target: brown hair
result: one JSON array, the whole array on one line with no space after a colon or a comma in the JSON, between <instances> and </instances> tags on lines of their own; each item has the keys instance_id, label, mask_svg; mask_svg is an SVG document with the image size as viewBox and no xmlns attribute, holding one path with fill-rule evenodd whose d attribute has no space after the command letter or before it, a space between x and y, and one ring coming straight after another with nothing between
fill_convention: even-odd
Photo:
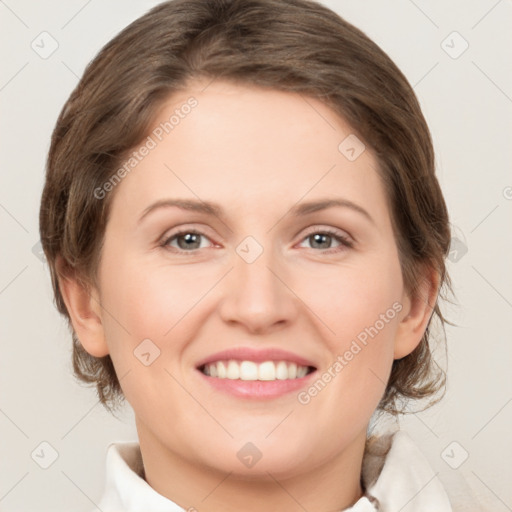
<instances>
[{"instance_id":1,"label":"brown hair","mask_svg":"<svg viewBox=\"0 0 512 512\"><path fill-rule=\"evenodd\" d=\"M100 201L93 192L113 175L127 153L146 136L157 111L173 92L186 89L188 81L198 78L217 79L299 93L320 100L345 119L360 139L373 150L379 164L378 170L385 185L405 284L410 293L416 293L423 268L435 269L440 277L440 293L451 286L444 263L451 243L447 209L436 177L433 147L429 130L413 90L405 77L387 55L361 31L324 6L309 0L173 0L158 5L132 23L106 44L86 69L82 78L63 107L52 135L40 212L41 242L49 265L57 308L68 320L73 339L73 366L76 377L86 382L95 383L100 401L108 408L123 395L109 355L97 359L85 351L72 328L69 315L59 289L56 260L59 255L86 287L96 283L96 274L113 191ZM398 403L401 399L431 397L444 386L445 376L430 354L431 325L430 321L421 342L411 354L394 362L387 388L379 406L382 411L399 412ZM436 316L444 330L444 319L436 300L431 321Z\"/></svg>"}]
</instances>

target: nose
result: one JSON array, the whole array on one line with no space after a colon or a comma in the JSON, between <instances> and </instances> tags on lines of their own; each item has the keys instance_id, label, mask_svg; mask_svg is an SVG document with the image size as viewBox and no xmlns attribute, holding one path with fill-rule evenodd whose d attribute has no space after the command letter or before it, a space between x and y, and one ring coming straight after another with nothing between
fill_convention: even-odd
<instances>
[{"instance_id":1,"label":"nose","mask_svg":"<svg viewBox=\"0 0 512 512\"><path fill-rule=\"evenodd\" d=\"M299 300L293 292L293 284L290 272L286 268L281 258L269 249L264 249L255 261L249 262L238 254L234 254L233 263L234 267L224 280L222 301L219 308L220 314L224 322L232 324L241 324L246 331L255 334L268 333L281 328L291 323L296 318L299 308Z\"/></svg>"}]
</instances>

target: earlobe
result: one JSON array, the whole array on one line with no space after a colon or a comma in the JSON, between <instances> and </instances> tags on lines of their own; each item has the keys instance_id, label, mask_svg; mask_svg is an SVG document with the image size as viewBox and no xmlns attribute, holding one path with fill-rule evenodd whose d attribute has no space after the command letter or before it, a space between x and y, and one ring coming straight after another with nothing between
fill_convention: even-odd
<instances>
[{"instance_id":1,"label":"earlobe","mask_svg":"<svg viewBox=\"0 0 512 512\"><path fill-rule=\"evenodd\" d=\"M394 359L400 359L410 354L420 343L431 318L437 299L439 288L439 275L434 269L430 268L425 271L416 293L412 296L404 292L403 305L403 316L399 323L395 339L394 354Z\"/></svg>"},{"instance_id":2,"label":"earlobe","mask_svg":"<svg viewBox=\"0 0 512 512\"><path fill-rule=\"evenodd\" d=\"M80 280L76 274L65 262L61 256L57 256L56 267L58 274L59 287L71 319L72 324L76 334L82 345L87 352L93 356L98 357L102 357L108 354L109 350L105 338L101 312L101 306L98 293L95 288L90 289Z\"/></svg>"}]
</instances>

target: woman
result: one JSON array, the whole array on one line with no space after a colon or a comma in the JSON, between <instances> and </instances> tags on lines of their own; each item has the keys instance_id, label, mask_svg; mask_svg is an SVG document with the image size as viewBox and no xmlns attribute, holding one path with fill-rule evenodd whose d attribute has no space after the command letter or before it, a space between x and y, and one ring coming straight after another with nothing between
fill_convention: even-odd
<instances>
[{"instance_id":1,"label":"woman","mask_svg":"<svg viewBox=\"0 0 512 512\"><path fill-rule=\"evenodd\" d=\"M40 213L41 240L50 267L57 305L72 327L74 370L81 379L95 383L101 402L109 409L125 397L134 409L139 443L114 443L108 451L106 492L97 506L102 510L246 510L449 511L456 507L420 452L403 431L370 437L370 422L381 412L399 414L407 400L431 398L444 386L444 375L431 359L429 330L433 317L444 323L437 299L449 282L444 263L451 242L447 210L435 173L431 137L413 90L389 57L360 31L323 6L307 0L176 0L156 6L108 43L90 65L62 111L53 134Z\"/></svg>"}]
</instances>

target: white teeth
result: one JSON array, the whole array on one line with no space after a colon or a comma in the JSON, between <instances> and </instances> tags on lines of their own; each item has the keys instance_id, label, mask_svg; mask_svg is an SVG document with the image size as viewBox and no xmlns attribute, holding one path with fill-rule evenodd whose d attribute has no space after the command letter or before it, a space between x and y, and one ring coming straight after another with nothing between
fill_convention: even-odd
<instances>
[{"instance_id":1,"label":"white teeth","mask_svg":"<svg viewBox=\"0 0 512 512\"><path fill-rule=\"evenodd\" d=\"M289 379L293 379L297 378L297 364L295 363L289 363L288 366L288 377Z\"/></svg>"},{"instance_id":2,"label":"white teeth","mask_svg":"<svg viewBox=\"0 0 512 512\"><path fill-rule=\"evenodd\" d=\"M240 378L240 370L239 366L235 361L231 360L228 364L227 369L227 373L226 377L229 379L236 380Z\"/></svg>"},{"instance_id":3,"label":"white teeth","mask_svg":"<svg viewBox=\"0 0 512 512\"><path fill-rule=\"evenodd\" d=\"M206 364L203 368L203 373L208 376L223 379L254 381L257 380L264 381L285 380L301 378L307 375L308 371L308 367L298 365L292 362L280 361L276 362L272 361L266 361L261 363L257 363L252 361L240 361L231 360L227 361L219 361L214 363Z\"/></svg>"},{"instance_id":4,"label":"white teeth","mask_svg":"<svg viewBox=\"0 0 512 512\"><path fill-rule=\"evenodd\" d=\"M258 366L256 363L249 361L243 361L240 365L239 373L241 380L258 380Z\"/></svg>"},{"instance_id":5,"label":"white teeth","mask_svg":"<svg viewBox=\"0 0 512 512\"><path fill-rule=\"evenodd\" d=\"M217 365L207 365L207 367L216 366L217 368L217 378L226 378L227 374L227 371L225 366L223 362L221 361L222 362L218 362ZM210 375L212 375L211 371L210 370Z\"/></svg>"},{"instance_id":6,"label":"white teeth","mask_svg":"<svg viewBox=\"0 0 512 512\"><path fill-rule=\"evenodd\" d=\"M297 368L297 378L301 378L305 376L306 376L307 372L307 368L302 366Z\"/></svg>"},{"instance_id":7,"label":"white teeth","mask_svg":"<svg viewBox=\"0 0 512 512\"><path fill-rule=\"evenodd\" d=\"M259 364L258 373L259 380L270 381L275 380L276 376L276 370L274 362L269 361Z\"/></svg>"},{"instance_id":8,"label":"white teeth","mask_svg":"<svg viewBox=\"0 0 512 512\"><path fill-rule=\"evenodd\" d=\"M286 380L288 377L288 371L287 364L283 361L279 361L276 367L276 378L280 380Z\"/></svg>"}]
</instances>

